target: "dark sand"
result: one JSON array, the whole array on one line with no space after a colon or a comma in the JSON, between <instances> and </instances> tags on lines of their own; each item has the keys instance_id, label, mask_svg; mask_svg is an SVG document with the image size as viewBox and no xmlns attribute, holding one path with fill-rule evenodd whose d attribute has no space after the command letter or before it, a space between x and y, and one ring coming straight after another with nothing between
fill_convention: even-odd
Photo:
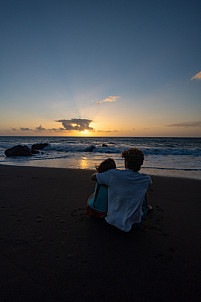
<instances>
[{"instance_id":1,"label":"dark sand","mask_svg":"<svg viewBox=\"0 0 201 302\"><path fill-rule=\"evenodd\" d=\"M93 192L94 184L89 178L93 171L43 168L0 166L0 302L13 301L22 302L37 301L131 301L136 302L159 301L201 301L201 181L195 180L153 176L153 189L150 193L150 201L154 209L139 228L126 233L108 225L105 221L86 216L85 206L88 196Z\"/></svg>"}]
</instances>

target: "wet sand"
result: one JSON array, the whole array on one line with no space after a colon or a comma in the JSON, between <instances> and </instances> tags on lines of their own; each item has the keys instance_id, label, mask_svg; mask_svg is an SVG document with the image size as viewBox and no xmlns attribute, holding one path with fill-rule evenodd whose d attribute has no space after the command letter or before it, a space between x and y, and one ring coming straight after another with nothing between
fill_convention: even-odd
<instances>
[{"instance_id":1,"label":"wet sand","mask_svg":"<svg viewBox=\"0 0 201 302\"><path fill-rule=\"evenodd\" d=\"M131 301L137 302L158 301L201 301L201 222L201 180L152 176L153 186L150 195L150 202L154 210L148 215L140 227L129 232L125 233L109 225L105 221L86 216L85 204L89 196L93 192L94 184L89 177L94 171L46 168L6 166L1 165L0 170L0 302L28 301Z\"/></svg>"}]
</instances>

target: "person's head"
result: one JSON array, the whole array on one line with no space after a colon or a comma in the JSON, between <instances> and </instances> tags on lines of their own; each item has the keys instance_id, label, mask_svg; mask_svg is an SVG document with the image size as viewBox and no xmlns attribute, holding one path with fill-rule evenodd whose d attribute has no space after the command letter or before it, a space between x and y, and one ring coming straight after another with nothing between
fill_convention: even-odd
<instances>
[{"instance_id":1,"label":"person's head","mask_svg":"<svg viewBox=\"0 0 201 302\"><path fill-rule=\"evenodd\" d=\"M102 162L101 163L100 165L96 167L97 172L100 173L105 172L110 169L116 169L116 165L114 160L111 158L109 158L107 159Z\"/></svg>"},{"instance_id":2,"label":"person's head","mask_svg":"<svg viewBox=\"0 0 201 302\"><path fill-rule=\"evenodd\" d=\"M121 155L123 156L121 157L125 159L125 168L127 168L135 172L138 172L140 169L143 163L144 159L144 155L142 151L136 148L130 148L130 149L123 151Z\"/></svg>"}]
</instances>

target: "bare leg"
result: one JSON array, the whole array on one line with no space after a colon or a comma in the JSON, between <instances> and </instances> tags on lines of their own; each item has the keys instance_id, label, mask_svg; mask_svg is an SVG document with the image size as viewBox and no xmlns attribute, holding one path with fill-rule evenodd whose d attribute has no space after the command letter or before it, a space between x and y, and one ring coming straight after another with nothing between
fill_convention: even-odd
<instances>
[{"instance_id":1,"label":"bare leg","mask_svg":"<svg viewBox=\"0 0 201 302\"><path fill-rule=\"evenodd\" d=\"M87 201L87 207L89 204L89 200L93 197L94 193L92 194L91 194Z\"/></svg>"},{"instance_id":2,"label":"bare leg","mask_svg":"<svg viewBox=\"0 0 201 302\"><path fill-rule=\"evenodd\" d=\"M87 216L94 216L99 218L103 218L106 217L107 214L106 213L102 213L93 209L90 208L89 203L90 199L93 197L94 193L89 197L89 199L87 201Z\"/></svg>"}]
</instances>

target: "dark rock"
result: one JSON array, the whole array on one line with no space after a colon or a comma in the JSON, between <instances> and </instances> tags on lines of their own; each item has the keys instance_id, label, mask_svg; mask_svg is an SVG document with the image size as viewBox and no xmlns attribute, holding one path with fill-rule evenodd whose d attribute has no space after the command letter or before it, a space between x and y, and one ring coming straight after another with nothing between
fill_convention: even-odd
<instances>
[{"instance_id":1,"label":"dark rock","mask_svg":"<svg viewBox=\"0 0 201 302\"><path fill-rule=\"evenodd\" d=\"M14 156L32 156L32 152L31 151L27 146L23 145L18 145L13 147L9 149L8 148L5 152L5 154L7 157Z\"/></svg>"},{"instance_id":2,"label":"dark rock","mask_svg":"<svg viewBox=\"0 0 201 302\"><path fill-rule=\"evenodd\" d=\"M41 150L45 148L45 147L49 145L48 143L41 143L37 144L33 144L31 148L33 149L31 150Z\"/></svg>"},{"instance_id":3,"label":"dark rock","mask_svg":"<svg viewBox=\"0 0 201 302\"><path fill-rule=\"evenodd\" d=\"M104 143L103 145L102 143L102 147L108 147L108 145Z\"/></svg>"},{"instance_id":4,"label":"dark rock","mask_svg":"<svg viewBox=\"0 0 201 302\"><path fill-rule=\"evenodd\" d=\"M95 146L93 145L90 146L84 149L85 152L92 152L95 148Z\"/></svg>"},{"instance_id":5,"label":"dark rock","mask_svg":"<svg viewBox=\"0 0 201 302\"><path fill-rule=\"evenodd\" d=\"M39 154L40 152L36 150L32 149L31 148L31 153L34 154Z\"/></svg>"}]
</instances>

